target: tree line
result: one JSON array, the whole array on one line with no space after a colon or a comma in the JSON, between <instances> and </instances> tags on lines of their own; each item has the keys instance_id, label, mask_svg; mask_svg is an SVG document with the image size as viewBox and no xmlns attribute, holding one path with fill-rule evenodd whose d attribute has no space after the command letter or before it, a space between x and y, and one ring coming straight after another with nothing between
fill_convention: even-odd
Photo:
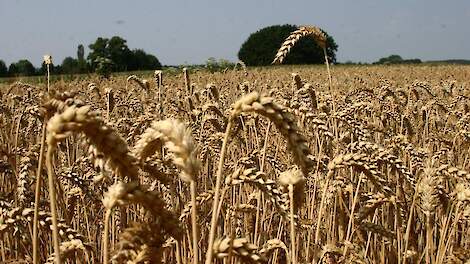
<instances>
[{"instance_id":1,"label":"tree line","mask_svg":"<svg viewBox=\"0 0 470 264\"><path fill-rule=\"evenodd\" d=\"M126 40L118 36L108 38L98 37L92 44L88 45L90 51L86 58L83 44L77 47L77 53L75 57L66 57L61 64L52 66L52 74L75 74L95 72L103 76L108 76L111 72L126 71L151 70L160 69L161 65L156 56L147 53L141 49L130 50ZM299 26L286 24L266 27L252 33L239 49L238 58L248 66L263 66L270 65L277 51L283 42ZM303 38L291 49L283 64L320 64L324 62L323 51L312 38ZM45 64L36 69L29 60L24 59L11 64L8 68L0 59L0 77L28 75L43 75L46 71ZM235 65L223 59L218 62L213 58L209 58L204 68L212 72ZM327 55L332 63L336 63L336 53L338 46L333 38L326 31L322 30L327 37Z\"/></svg>"},{"instance_id":2,"label":"tree line","mask_svg":"<svg viewBox=\"0 0 470 264\"><path fill-rule=\"evenodd\" d=\"M146 70L153 70L161 68L161 64L157 57L147 53L141 49L135 49L131 50L127 45L127 41L119 36L114 36L109 38L98 37L93 44L88 45L90 51L87 57L85 57L85 49L82 44L78 45L76 57L65 57L61 64L54 65L49 69L55 74L79 74L95 72L102 74L106 74L110 72ZM35 68L33 64L26 59L22 59L7 66L4 61L0 60L0 77L9 77L22 76L41 75L45 74L47 70L43 62L40 68Z\"/></svg>"},{"instance_id":3,"label":"tree line","mask_svg":"<svg viewBox=\"0 0 470 264\"><path fill-rule=\"evenodd\" d=\"M127 41L119 36L108 38L98 37L93 43L88 45L90 51L86 58L84 46L80 44L77 48L77 53L75 57L66 57L61 64L52 66L52 74L79 74L95 72L103 76L107 76L112 72L132 71L161 69L162 66L158 58L140 49L130 49L127 45ZM238 52L238 58L248 66L265 66L270 65L277 51L283 42L299 26L286 24L269 26L252 33L241 46ZM323 51L312 38L303 38L291 49L283 64L320 64L324 62ZM7 77L37 75L44 75L47 69L43 63L40 68L35 68L32 63L25 59L7 65L0 59L0 77ZM210 57L205 64L193 67L203 67L212 72L223 70L236 64L222 59L217 62L215 58ZM419 59L404 59L398 55L391 55L380 59L372 64L417 64L423 62ZM326 32L322 30L327 37L327 55L332 63L337 63L336 54L338 47L333 37ZM365 64L348 61L341 64Z\"/></svg>"},{"instance_id":4,"label":"tree line","mask_svg":"<svg viewBox=\"0 0 470 264\"><path fill-rule=\"evenodd\" d=\"M419 59L404 59L399 55L394 54L387 57L381 58L376 62L372 63L375 64L418 64L423 62Z\"/></svg>"}]
</instances>

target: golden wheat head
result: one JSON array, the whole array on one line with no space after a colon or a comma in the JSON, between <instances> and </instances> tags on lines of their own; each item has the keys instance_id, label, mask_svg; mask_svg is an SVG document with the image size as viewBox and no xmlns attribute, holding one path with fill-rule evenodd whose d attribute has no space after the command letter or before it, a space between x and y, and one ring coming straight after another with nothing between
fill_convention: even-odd
<instances>
[{"instance_id":1,"label":"golden wheat head","mask_svg":"<svg viewBox=\"0 0 470 264\"><path fill-rule=\"evenodd\" d=\"M272 63L273 64L281 64L294 45L302 38L307 36L311 36L322 49L326 48L326 43L327 39L325 35L320 28L313 26L302 26L297 30L292 32L286 39L282 44L277 53Z\"/></svg>"}]
</instances>

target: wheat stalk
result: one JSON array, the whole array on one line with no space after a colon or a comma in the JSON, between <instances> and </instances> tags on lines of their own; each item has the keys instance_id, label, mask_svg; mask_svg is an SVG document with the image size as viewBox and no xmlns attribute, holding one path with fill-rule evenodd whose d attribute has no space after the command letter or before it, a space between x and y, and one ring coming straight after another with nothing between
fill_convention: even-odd
<instances>
[{"instance_id":1,"label":"wheat stalk","mask_svg":"<svg viewBox=\"0 0 470 264\"><path fill-rule=\"evenodd\" d=\"M168 211L165 207L165 203L158 192L153 191L149 191L144 187L135 182L126 183L118 182L109 188L105 194L103 200L103 204L106 209L105 220L105 226L103 238L103 244L104 252L103 259L104 263L108 263L109 259L108 252L108 244L109 222L111 213L113 208L118 205L121 206L131 203L135 203L143 205L148 210L149 210L158 221L158 223L166 233L167 233L178 240L182 238L182 231L179 225L179 221L173 213Z\"/></svg>"},{"instance_id":2,"label":"wheat stalk","mask_svg":"<svg viewBox=\"0 0 470 264\"><path fill-rule=\"evenodd\" d=\"M278 180L281 186L288 189L289 196L290 202L290 225L291 247L291 255L292 263L295 264L297 263L296 250L296 234L294 218L294 210L296 210L300 207L303 202L304 196L304 187L305 179L302 173L299 169L295 167L291 169L283 172L279 175Z\"/></svg>"}]
</instances>

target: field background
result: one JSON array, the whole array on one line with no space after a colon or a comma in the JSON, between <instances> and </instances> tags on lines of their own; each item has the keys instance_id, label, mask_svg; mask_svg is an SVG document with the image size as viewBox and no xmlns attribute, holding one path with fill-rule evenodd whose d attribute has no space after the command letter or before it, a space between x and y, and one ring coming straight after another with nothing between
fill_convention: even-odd
<instances>
[{"instance_id":1,"label":"field background","mask_svg":"<svg viewBox=\"0 0 470 264\"><path fill-rule=\"evenodd\" d=\"M163 71L160 87L151 72L123 73L104 79L94 75L52 77L48 94L46 81L37 77L0 80L0 234L0 262L5 263L30 263L33 255L33 219L36 182L40 175L38 255L42 262L52 261L53 252L48 177L54 178L62 258L72 263L101 263L107 248L113 263L194 263L195 258L201 262L210 250L220 263L465 263L470 259L470 187L469 146L470 66L440 65L397 65L393 66L332 66L332 87L324 66L283 66L229 69L213 73L200 69L190 69L186 76L179 70ZM221 198L214 230L216 242L209 248L217 173L221 176ZM45 149L41 151L42 128L48 120ZM195 187L197 210L193 210L191 185ZM39 158L48 151L49 163ZM126 79L133 73L140 82ZM107 222L105 214L112 211Z\"/></svg>"}]
</instances>

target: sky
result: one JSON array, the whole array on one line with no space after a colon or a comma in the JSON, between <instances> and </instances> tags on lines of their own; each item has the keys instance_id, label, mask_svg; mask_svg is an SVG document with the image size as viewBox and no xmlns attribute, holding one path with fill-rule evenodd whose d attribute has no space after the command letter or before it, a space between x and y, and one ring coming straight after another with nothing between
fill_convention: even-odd
<instances>
[{"instance_id":1,"label":"sky","mask_svg":"<svg viewBox=\"0 0 470 264\"><path fill-rule=\"evenodd\" d=\"M341 62L350 61L372 62L392 54L398 54L405 58L419 58L423 60L458 59L470 59L470 0L328 0L324 1L304 0L217 0L135 0L0 0L0 59L7 64L26 58L36 66L40 65L43 54L52 54L56 65L67 56L76 57L77 45L82 44L86 47L98 37L110 37L117 35L125 38L130 49L140 48L156 56L163 65L192 64L203 64L209 57L222 58L236 62L239 48L250 34L264 27L279 24L317 25L332 35L338 45L337 60Z\"/></svg>"}]
</instances>

